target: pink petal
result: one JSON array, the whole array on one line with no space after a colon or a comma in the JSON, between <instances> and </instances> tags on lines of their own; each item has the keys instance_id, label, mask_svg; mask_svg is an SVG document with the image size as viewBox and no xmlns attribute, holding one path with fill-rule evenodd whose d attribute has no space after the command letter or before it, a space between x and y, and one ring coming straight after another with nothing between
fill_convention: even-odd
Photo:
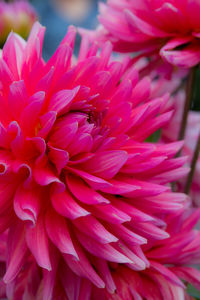
<instances>
[{"instance_id":1,"label":"pink petal","mask_svg":"<svg viewBox=\"0 0 200 300\"><path fill-rule=\"evenodd\" d=\"M38 216L40 208L40 206L41 196L39 190L34 187L32 190L26 189L22 186L20 187L19 187L15 195L14 200L14 206L15 212L20 219L24 221L30 221L32 226L35 226Z\"/></svg>"},{"instance_id":2,"label":"pink petal","mask_svg":"<svg viewBox=\"0 0 200 300\"><path fill-rule=\"evenodd\" d=\"M21 75L22 67L24 58L24 54L25 42L20 36L11 32L8 37L6 42L3 48L3 58L7 64L13 75L16 81L20 79Z\"/></svg>"},{"instance_id":3,"label":"pink petal","mask_svg":"<svg viewBox=\"0 0 200 300\"><path fill-rule=\"evenodd\" d=\"M93 239L92 239L84 234L77 232L76 232L78 239L85 249L92 254L96 256L100 257L104 259L112 262L123 263L130 263L131 261L126 257L122 254L116 250L109 244L101 244Z\"/></svg>"},{"instance_id":4,"label":"pink petal","mask_svg":"<svg viewBox=\"0 0 200 300\"><path fill-rule=\"evenodd\" d=\"M64 257L65 260L68 265L72 270L73 272L79 276L86 278L88 278L93 284L99 288L103 288L105 287L105 283L103 281L97 274L91 265L85 254L82 249L78 244L76 244L75 249L78 255L79 259L79 261L72 260L71 257L65 254Z\"/></svg>"},{"instance_id":5,"label":"pink petal","mask_svg":"<svg viewBox=\"0 0 200 300\"><path fill-rule=\"evenodd\" d=\"M29 105L26 106L26 107L21 114L20 119L20 125L22 126L24 134L31 135L33 134L33 130L35 130L35 126L37 121L38 121L39 115L41 111L44 101L45 97L45 93L43 92L39 92L35 94L29 99Z\"/></svg>"},{"instance_id":6,"label":"pink petal","mask_svg":"<svg viewBox=\"0 0 200 300\"><path fill-rule=\"evenodd\" d=\"M61 90L53 95L50 100L49 106L49 110L57 112L58 114L65 113L69 110L71 104L78 91L79 88L76 88L72 90Z\"/></svg>"},{"instance_id":7,"label":"pink petal","mask_svg":"<svg viewBox=\"0 0 200 300\"><path fill-rule=\"evenodd\" d=\"M189 282L199 290L200 288L200 271L191 267L182 266L178 267L180 266L176 267L169 268L173 271L172 272L176 274L176 276L177 276L186 281Z\"/></svg>"},{"instance_id":8,"label":"pink petal","mask_svg":"<svg viewBox=\"0 0 200 300\"><path fill-rule=\"evenodd\" d=\"M105 198L100 194L95 191L87 185L84 182L84 181L73 175L69 175L66 177L69 188L74 196L80 201L84 203L93 205L94 204L105 203L109 203L109 200Z\"/></svg>"},{"instance_id":9,"label":"pink petal","mask_svg":"<svg viewBox=\"0 0 200 300\"><path fill-rule=\"evenodd\" d=\"M36 227L27 227L26 232L26 239L29 249L32 253L36 260L39 266L50 271L52 270L49 254L49 250L47 234L46 235L44 224L42 217L40 217L37 222L35 226Z\"/></svg>"},{"instance_id":10,"label":"pink petal","mask_svg":"<svg viewBox=\"0 0 200 300\"><path fill-rule=\"evenodd\" d=\"M8 238L7 267L6 273L3 278L4 282L8 283L15 279L22 267L25 262L27 252L27 248L26 243L24 232L24 225L18 222L18 223L11 227L9 233Z\"/></svg>"},{"instance_id":11,"label":"pink petal","mask_svg":"<svg viewBox=\"0 0 200 300\"><path fill-rule=\"evenodd\" d=\"M95 205L95 206L90 208L90 211L97 217L103 220L107 221L112 224L119 224L130 221L131 219L131 217L126 213L109 204L101 204L99 205Z\"/></svg>"},{"instance_id":12,"label":"pink petal","mask_svg":"<svg viewBox=\"0 0 200 300\"><path fill-rule=\"evenodd\" d=\"M76 203L76 202L72 197L68 191L66 191L62 193L52 193L51 198L52 203L56 211L63 216L64 216L72 220L76 219L77 218L86 216L90 214L90 213Z\"/></svg>"},{"instance_id":13,"label":"pink petal","mask_svg":"<svg viewBox=\"0 0 200 300\"><path fill-rule=\"evenodd\" d=\"M28 99L27 92L25 84L23 80L19 81L17 81L13 82L10 86L10 91L8 96L8 100L9 106L14 118L18 119L19 118L21 113L25 107L28 103Z\"/></svg>"},{"instance_id":14,"label":"pink petal","mask_svg":"<svg viewBox=\"0 0 200 300\"><path fill-rule=\"evenodd\" d=\"M95 218L91 216L87 216L85 217L74 220L73 224L82 232L99 242L99 243L104 244L115 242L119 239L112 234Z\"/></svg>"},{"instance_id":15,"label":"pink petal","mask_svg":"<svg viewBox=\"0 0 200 300\"><path fill-rule=\"evenodd\" d=\"M125 163L128 157L127 158L127 153L124 151L120 151L114 150L116 151L111 151L101 152L97 154L99 155L93 158L89 161L86 162L88 163L84 166L87 171L92 173L103 178L108 179L112 178L118 173L121 168Z\"/></svg>"},{"instance_id":16,"label":"pink petal","mask_svg":"<svg viewBox=\"0 0 200 300\"><path fill-rule=\"evenodd\" d=\"M95 261L95 265L98 270L98 271L104 280L106 285L106 289L107 289L109 293L113 294L116 289L116 286L112 277L111 271L110 270L106 261L100 258L97 258Z\"/></svg>"},{"instance_id":17,"label":"pink petal","mask_svg":"<svg viewBox=\"0 0 200 300\"><path fill-rule=\"evenodd\" d=\"M191 39L186 37L187 38L178 38L170 40L165 46L161 48L160 53L162 57L170 63L183 68L190 68L198 64L200 60L200 53L199 46L195 44L191 43ZM180 46L186 46L181 50L175 50L177 49L175 48Z\"/></svg>"},{"instance_id":18,"label":"pink petal","mask_svg":"<svg viewBox=\"0 0 200 300\"><path fill-rule=\"evenodd\" d=\"M174 284L175 284L183 288L185 288L184 284L182 282L175 274L174 276L174 273L169 270L171 269L164 266L159 263L154 261L150 261L151 267L160 273L164 276L170 281Z\"/></svg>"},{"instance_id":19,"label":"pink petal","mask_svg":"<svg viewBox=\"0 0 200 300\"><path fill-rule=\"evenodd\" d=\"M69 160L69 156L68 152L65 151L61 149L56 148L52 146L47 147L49 148L48 158L50 159L52 163L54 163L56 167L59 174L62 170L67 164Z\"/></svg>"},{"instance_id":20,"label":"pink petal","mask_svg":"<svg viewBox=\"0 0 200 300\"><path fill-rule=\"evenodd\" d=\"M45 218L45 223L48 236L58 249L63 253L65 253L71 255L76 259L78 259L78 257L73 245L68 228L67 223L64 218L56 213L52 210L49 210L46 215Z\"/></svg>"},{"instance_id":21,"label":"pink petal","mask_svg":"<svg viewBox=\"0 0 200 300\"><path fill-rule=\"evenodd\" d=\"M142 32L148 36L153 37L167 37L168 35L168 33L159 29L159 28L154 27L152 24L148 23L143 20L139 18L129 10L125 10L126 17L128 22L133 28L135 31L135 27L136 27Z\"/></svg>"}]
</instances>

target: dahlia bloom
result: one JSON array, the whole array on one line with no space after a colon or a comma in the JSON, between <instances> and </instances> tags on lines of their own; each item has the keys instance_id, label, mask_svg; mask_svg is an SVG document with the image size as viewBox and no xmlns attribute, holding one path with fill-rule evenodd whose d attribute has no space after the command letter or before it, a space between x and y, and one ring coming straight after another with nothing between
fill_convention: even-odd
<instances>
[{"instance_id":1,"label":"dahlia bloom","mask_svg":"<svg viewBox=\"0 0 200 300\"><path fill-rule=\"evenodd\" d=\"M3 45L8 35L12 30L20 35L24 38L27 38L34 23L37 19L37 15L34 9L30 3L28 1L24 0L16 0L13 2L7 3L3 1L0 2L0 45Z\"/></svg>"},{"instance_id":2,"label":"dahlia bloom","mask_svg":"<svg viewBox=\"0 0 200 300\"><path fill-rule=\"evenodd\" d=\"M168 103L165 109L167 111L173 109L174 111L173 115L169 123L163 127L162 132L162 138L164 142L172 142L177 140L181 124L183 110L185 98L185 92L181 92L171 99ZM190 165L195 149L199 134L200 130L200 112L190 111L188 117L184 146L182 150L183 155L187 155L188 159L187 164ZM190 193L194 205L200 206L200 179L199 181L200 175L200 157L199 157L195 168L195 172L192 183ZM180 190L184 191L185 181L181 180L178 187Z\"/></svg>"},{"instance_id":3,"label":"dahlia bloom","mask_svg":"<svg viewBox=\"0 0 200 300\"><path fill-rule=\"evenodd\" d=\"M108 39L113 43L115 51L126 52L140 51L145 54L149 52L154 53L160 53L163 59L176 66L189 68L196 65L200 62L200 10L200 0L138 0L108 0L106 4L101 3L99 7L100 13L99 20L101 24L97 29L97 31L88 33L91 38L103 42Z\"/></svg>"},{"instance_id":4,"label":"dahlia bloom","mask_svg":"<svg viewBox=\"0 0 200 300\"><path fill-rule=\"evenodd\" d=\"M170 183L183 177L189 170L182 167L187 158L173 158L183 143L175 142L163 145L146 143L146 138L168 122L173 112L160 113L168 99L167 95L153 100L150 96L150 81L146 78L138 82L138 72L133 68L126 72L124 63L110 61L112 48L110 43L106 43L99 55L96 43L90 45L87 39L82 40L78 61L74 65L71 63L76 32L74 28L70 26L68 33L50 60L46 64L41 57L44 29L39 23L35 23L27 43L16 34L11 33L2 51L0 62L0 185L0 231L8 233L6 250L6 272L3 279L7 286L8 299L14 299L15 289L19 294L25 281L28 290L36 292L34 285L39 285L38 296L34 295L23 299L76 299L77 284L88 296L92 285L112 291L110 284L109 264L120 263L135 271L142 271L150 265L143 250L143 246L168 238L164 216L181 210L188 205L187 195L171 192ZM26 275L27 269L30 275Z\"/></svg>"}]
</instances>

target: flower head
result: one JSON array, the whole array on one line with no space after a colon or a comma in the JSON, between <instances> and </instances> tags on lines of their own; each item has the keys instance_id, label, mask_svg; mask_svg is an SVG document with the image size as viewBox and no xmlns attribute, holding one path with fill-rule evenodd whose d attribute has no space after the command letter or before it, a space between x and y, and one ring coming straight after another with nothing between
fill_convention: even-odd
<instances>
[{"instance_id":1,"label":"flower head","mask_svg":"<svg viewBox=\"0 0 200 300\"><path fill-rule=\"evenodd\" d=\"M25 0L18 0L20 1L15 0L14 2L7 3L3 1L0 2L0 45L3 45L8 35L12 30L20 35L24 38L27 38L34 23L37 19L37 15L33 7Z\"/></svg>"},{"instance_id":2,"label":"flower head","mask_svg":"<svg viewBox=\"0 0 200 300\"><path fill-rule=\"evenodd\" d=\"M62 295L68 295L68 287L85 278L83 289L89 291L92 284L99 289L107 287L106 280L108 264L113 263L125 264L128 268L137 271L143 270L150 265L143 251L143 246L168 238L164 216L182 210L188 200L186 195L172 192L169 183L185 175L189 169L181 167L185 162L185 158L172 158L182 145L182 141L163 145L146 143L146 138L167 122L171 116L172 112L160 113L168 98L167 96L154 99L150 99L150 83L147 77L138 82L138 74L133 68L126 72L124 63L109 61L112 50L110 43L106 43L99 55L97 44L89 44L87 39L82 40L78 61L73 65L71 61L76 30L70 26L68 33L50 60L46 64L41 56L44 31L43 27L36 22L27 43L15 34L11 33L3 49L0 61L0 184L0 232L8 231L5 282L13 287L16 282L23 284L23 275L27 269L32 271L30 277L25 276L24 281L38 283L38 268L43 271L43 280L38 292L43 294L43 299L64 299L69 296L55 296L58 289ZM7 289L11 299L13 289Z\"/></svg>"},{"instance_id":3,"label":"flower head","mask_svg":"<svg viewBox=\"0 0 200 300\"><path fill-rule=\"evenodd\" d=\"M200 63L200 22L199 18L200 10L200 2L196 0L191 1L187 0L183 1L177 0L146 0L140 0L136 1L132 0L108 0L106 4L100 3L100 14L99 19L101 24L96 32L88 33L92 38L101 41L110 40L113 44L116 51L125 52L141 51L144 53L151 52L155 53L160 51L161 56L170 63L180 67L191 67Z\"/></svg>"}]
</instances>

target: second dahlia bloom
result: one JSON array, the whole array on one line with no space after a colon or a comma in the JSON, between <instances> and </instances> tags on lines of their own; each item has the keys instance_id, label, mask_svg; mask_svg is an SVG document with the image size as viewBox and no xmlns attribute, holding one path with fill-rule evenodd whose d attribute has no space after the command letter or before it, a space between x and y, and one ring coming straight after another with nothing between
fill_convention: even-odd
<instances>
[{"instance_id":1,"label":"second dahlia bloom","mask_svg":"<svg viewBox=\"0 0 200 300\"><path fill-rule=\"evenodd\" d=\"M101 24L96 32L89 32L90 37L104 43L105 40L109 40L113 43L115 51L126 52L140 51L144 53L151 52L157 53L160 51L161 56L171 64L181 67L191 67L198 64L200 61L200 4L199 0L138 0L108 0L106 4L101 3L99 20Z\"/></svg>"},{"instance_id":2,"label":"second dahlia bloom","mask_svg":"<svg viewBox=\"0 0 200 300\"><path fill-rule=\"evenodd\" d=\"M27 43L17 35L12 33L4 46L0 60L0 201L0 231L8 233L6 259L6 272L3 279L7 286L8 297L12 299L16 281L23 283L20 271L24 274L28 268L34 274L38 274L43 277L39 292L43 299L77 299L75 295L68 296L68 286L73 287L76 291L76 278L85 278L83 290L90 291L91 283L98 288L105 288L110 291L108 283L108 264L113 263L120 263L135 271L143 270L150 265L143 252L142 245L165 239L169 236L163 216L183 209L187 202L187 197L180 193L172 193L169 183L182 177L189 171L181 166L185 163L185 158L173 158L182 145L182 141L164 145L145 143L146 138L165 124L171 117L172 112L160 113L168 98L167 96L154 99L150 98L150 84L146 78L138 82L138 75L134 68L124 73L125 67L123 63L110 61L112 46L107 42L99 55L96 44L90 45L86 39L82 40L78 61L73 65L71 61L76 30L72 27L51 59L46 64L41 56L44 32L44 28L36 22ZM30 287L29 277L25 276L24 280L28 280L26 287ZM30 282L38 283L36 279Z\"/></svg>"},{"instance_id":3,"label":"second dahlia bloom","mask_svg":"<svg viewBox=\"0 0 200 300\"><path fill-rule=\"evenodd\" d=\"M0 3L0 45L2 46L6 40L6 39L8 35L12 30L17 33L24 38L27 38L34 23L37 19L37 15L34 9L30 3L26 0L15 0L14 2L8 3L5 2L1 0Z\"/></svg>"}]
</instances>

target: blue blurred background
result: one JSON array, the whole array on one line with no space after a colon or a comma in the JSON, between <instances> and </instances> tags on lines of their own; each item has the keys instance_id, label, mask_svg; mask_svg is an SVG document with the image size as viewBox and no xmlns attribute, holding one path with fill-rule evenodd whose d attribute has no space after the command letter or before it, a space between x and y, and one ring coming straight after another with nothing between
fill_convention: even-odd
<instances>
[{"instance_id":1,"label":"blue blurred background","mask_svg":"<svg viewBox=\"0 0 200 300\"><path fill-rule=\"evenodd\" d=\"M46 32L45 36L43 52L43 56L45 60L49 59L65 35L67 31L68 26L71 24L89 29L94 29L98 23L97 17L98 9L98 4L99 0L33 0L30 1L35 8L39 16L39 20L42 25L46 26ZM80 36L78 36L75 45L75 54L77 54L80 42ZM101 0L101 2L106 2L103 0Z\"/></svg>"}]
</instances>

